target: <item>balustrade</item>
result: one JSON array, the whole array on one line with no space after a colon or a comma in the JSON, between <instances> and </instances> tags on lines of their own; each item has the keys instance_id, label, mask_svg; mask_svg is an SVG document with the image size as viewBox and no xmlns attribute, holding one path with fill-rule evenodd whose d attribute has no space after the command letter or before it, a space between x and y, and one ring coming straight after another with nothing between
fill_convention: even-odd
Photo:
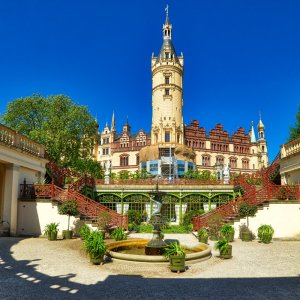
<instances>
[{"instance_id":1,"label":"balustrade","mask_svg":"<svg viewBox=\"0 0 300 300\"><path fill-rule=\"evenodd\" d=\"M44 158L45 153L45 149L43 145L40 144L35 142L29 138L1 124L0 125L0 142L5 144L6 145L20 149L33 155L36 156Z\"/></svg>"},{"instance_id":2,"label":"balustrade","mask_svg":"<svg viewBox=\"0 0 300 300\"><path fill-rule=\"evenodd\" d=\"M300 152L300 138L297 138L293 140L283 145L282 144L281 151L281 158L283 158Z\"/></svg>"}]
</instances>

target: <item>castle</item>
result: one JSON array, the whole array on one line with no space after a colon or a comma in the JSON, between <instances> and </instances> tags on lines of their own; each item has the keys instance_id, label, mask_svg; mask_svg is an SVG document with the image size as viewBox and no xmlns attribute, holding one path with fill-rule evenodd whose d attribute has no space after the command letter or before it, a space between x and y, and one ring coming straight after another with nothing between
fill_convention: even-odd
<instances>
[{"instance_id":1,"label":"castle","mask_svg":"<svg viewBox=\"0 0 300 300\"><path fill-rule=\"evenodd\" d=\"M192 120L190 125L184 125L183 118L183 81L184 59L183 55L178 56L172 41L172 26L169 19L168 10L166 10L166 19L162 29L163 35L163 41L161 49L157 57L152 55L151 67L152 73L152 117L151 132L148 133L141 129L137 134L131 134L131 128L127 120L120 134L116 132L116 121L113 113L110 127L107 123L100 133L100 139L96 149L96 159L103 165L108 162L113 172L127 171L134 172L141 169L145 169L153 175L172 178L181 177L187 170L206 170L216 173L220 177L223 166L227 165L230 169L230 173L246 173L251 174L269 165L264 123L260 119L257 128L257 139L252 121L249 133L243 128L238 128L236 132L230 135L224 128L222 124L216 124L214 128L208 131L196 120Z\"/></svg>"}]
</instances>

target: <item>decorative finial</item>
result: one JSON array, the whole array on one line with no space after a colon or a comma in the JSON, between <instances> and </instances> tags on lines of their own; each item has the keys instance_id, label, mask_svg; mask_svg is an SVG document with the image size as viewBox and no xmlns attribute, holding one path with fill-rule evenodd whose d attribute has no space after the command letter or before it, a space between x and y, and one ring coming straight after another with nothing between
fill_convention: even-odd
<instances>
[{"instance_id":1,"label":"decorative finial","mask_svg":"<svg viewBox=\"0 0 300 300\"><path fill-rule=\"evenodd\" d=\"M168 18L169 8L167 3L165 10L166 14L166 18L165 25L169 25L169 16Z\"/></svg>"},{"instance_id":2,"label":"decorative finial","mask_svg":"<svg viewBox=\"0 0 300 300\"><path fill-rule=\"evenodd\" d=\"M259 116L260 120L262 119L262 115L260 110L259 112Z\"/></svg>"}]
</instances>

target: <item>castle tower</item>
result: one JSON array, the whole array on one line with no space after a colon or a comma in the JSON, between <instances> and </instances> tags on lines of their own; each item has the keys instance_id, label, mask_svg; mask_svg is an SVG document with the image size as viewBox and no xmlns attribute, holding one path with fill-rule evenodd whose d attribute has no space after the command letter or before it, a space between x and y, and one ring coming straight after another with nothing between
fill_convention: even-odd
<instances>
[{"instance_id":1,"label":"castle tower","mask_svg":"<svg viewBox=\"0 0 300 300\"><path fill-rule=\"evenodd\" d=\"M265 137L265 127L261 119L261 115L260 118L257 128L258 130L258 141L257 139L258 147L258 151L260 155L259 158L259 166L260 168L267 167L269 164L268 158L267 143Z\"/></svg>"},{"instance_id":2,"label":"castle tower","mask_svg":"<svg viewBox=\"0 0 300 300\"><path fill-rule=\"evenodd\" d=\"M169 21L168 10L168 5L166 11L166 18L165 23L163 26L163 43L160 52L157 57L152 56L152 116L151 139L152 144L168 143L171 144L184 144L184 130L182 114L183 102L183 61L183 55L177 56L175 49L172 42L172 26Z\"/></svg>"}]
</instances>

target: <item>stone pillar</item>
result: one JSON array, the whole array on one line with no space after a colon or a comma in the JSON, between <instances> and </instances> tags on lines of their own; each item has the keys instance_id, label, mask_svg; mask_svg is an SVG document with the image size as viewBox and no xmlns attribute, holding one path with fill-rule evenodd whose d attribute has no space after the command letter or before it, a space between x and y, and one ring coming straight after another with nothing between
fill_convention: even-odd
<instances>
[{"instance_id":1,"label":"stone pillar","mask_svg":"<svg viewBox=\"0 0 300 300\"><path fill-rule=\"evenodd\" d=\"M21 168L17 165L13 165L6 169L5 175L4 196L3 219L5 221L9 222L10 226L10 234L12 235L16 235L17 233L17 219L18 215L17 213L18 205L19 183L19 168Z\"/></svg>"}]
</instances>

